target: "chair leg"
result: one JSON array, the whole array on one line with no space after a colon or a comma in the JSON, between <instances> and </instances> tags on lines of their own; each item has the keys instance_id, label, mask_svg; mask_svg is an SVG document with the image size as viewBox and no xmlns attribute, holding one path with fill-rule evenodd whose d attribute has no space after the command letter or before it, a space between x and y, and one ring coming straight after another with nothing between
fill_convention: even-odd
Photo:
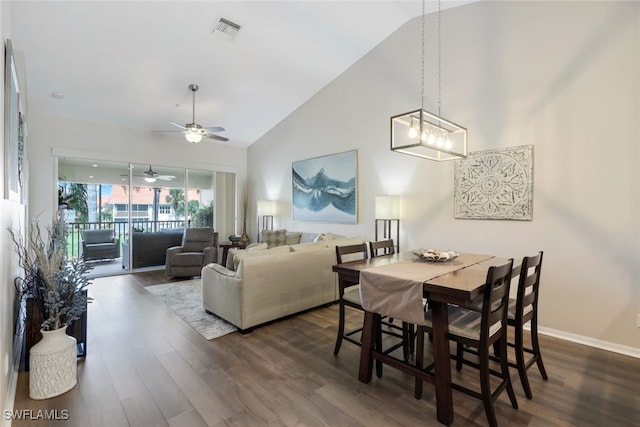
<instances>
[{"instance_id":1,"label":"chair leg","mask_svg":"<svg viewBox=\"0 0 640 427\"><path fill-rule=\"evenodd\" d=\"M506 381L506 385L507 393L511 402L513 408L518 410L518 406L516 397L510 377L508 357L507 354L507 337L503 335L499 341L500 347L500 360L501 370L503 381Z\"/></svg>"},{"instance_id":2,"label":"chair leg","mask_svg":"<svg viewBox=\"0 0 640 427\"><path fill-rule=\"evenodd\" d=\"M463 344L459 343L457 343L456 352L456 370L460 371L461 370L463 365L464 349Z\"/></svg>"},{"instance_id":3,"label":"chair leg","mask_svg":"<svg viewBox=\"0 0 640 427\"><path fill-rule=\"evenodd\" d=\"M381 322L379 322L378 327L376 331L376 339L375 346L377 350L377 351L381 352L383 351L382 342L382 337ZM381 361L379 360L375 360L375 364L376 372L377 377L381 379L383 371L383 366Z\"/></svg>"},{"instance_id":4,"label":"chair leg","mask_svg":"<svg viewBox=\"0 0 640 427\"><path fill-rule=\"evenodd\" d=\"M521 325L517 325L515 328L515 340L514 344L516 360L516 364L521 383L525 393L527 399L532 399L532 394L530 386L527 375L527 369L525 363L524 353L523 336L523 329Z\"/></svg>"},{"instance_id":5,"label":"chair leg","mask_svg":"<svg viewBox=\"0 0 640 427\"><path fill-rule=\"evenodd\" d=\"M492 394L490 386L489 359L488 347L484 347L479 349L480 384L482 400L489 426L493 427L497 427L497 421L493 404Z\"/></svg>"},{"instance_id":6,"label":"chair leg","mask_svg":"<svg viewBox=\"0 0 640 427\"><path fill-rule=\"evenodd\" d=\"M416 357L415 364L416 368L421 370L423 367L424 340L425 328L419 325L418 324L416 334L417 334L416 341ZM417 377L415 379L414 396L417 400L421 399L423 391L423 380Z\"/></svg>"},{"instance_id":7,"label":"chair leg","mask_svg":"<svg viewBox=\"0 0 640 427\"><path fill-rule=\"evenodd\" d=\"M339 353L343 338L344 333L345 321L345 306L341 300L339 303L339 317L338 332L334 349L334 355L337 355Z\"/></svg>"},{"instance_id":8,"label":"chair leg","mask_svg":"<svg viewBox=\"0 0 640 427\"><path fill-rule=\"evenodd\" d=\"M537 318L535 315L531 321L531 337L532 347L537 366L541 375L544 380L548 380L547 374L543 364L538 338L537 323Z\"/></svg>"}]
</instances>

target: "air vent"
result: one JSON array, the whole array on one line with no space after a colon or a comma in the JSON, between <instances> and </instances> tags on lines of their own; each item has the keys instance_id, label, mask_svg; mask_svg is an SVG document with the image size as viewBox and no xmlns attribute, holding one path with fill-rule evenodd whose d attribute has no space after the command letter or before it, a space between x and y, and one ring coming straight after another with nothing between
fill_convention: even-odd
<instances>
[{"instance_id":1,"label":"air vent","mask_svg":"<svg viewBox=\"0 0 640 427\"><path fill-rule=\"evenodd\" d=\"M240 30L241 26L226 19L221 17L215 25L212 31L212 34L218 36L227 40L232 40L236 33Z\"/></svg>"}]
</instances>

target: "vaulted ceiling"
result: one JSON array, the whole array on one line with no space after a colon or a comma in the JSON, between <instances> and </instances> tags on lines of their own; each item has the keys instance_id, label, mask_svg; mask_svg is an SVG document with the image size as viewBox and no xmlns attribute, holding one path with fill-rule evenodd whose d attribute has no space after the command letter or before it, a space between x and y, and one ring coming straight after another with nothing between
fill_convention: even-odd
<instances>
[{"instance_id":1,"label":"vaulted ceiling","mask_svg":"<svg viewBox=\"0 0 640 427\"><path fill-rule=\"evenodd\" d=\"M195 82L200 88L196 95L195 121L204 126L221 126L227 129L219 134L230 139L229 144L249 146L403 24L422 12L421 1L311 1L15 1L10 3L9 16L12 43L18 61L26 71L22 94L26 99L28 113L39 113L107 124L144 131L175 130L168 122L190 123L192 118L192 99L188 85ZM214 35L212 30L220 17L241 25L239 31L231 41ZM443 1L442 9L472 2L470 1ZM438 2L428 1L427 13L435 11Z\"/></svg>"}]
</instances>

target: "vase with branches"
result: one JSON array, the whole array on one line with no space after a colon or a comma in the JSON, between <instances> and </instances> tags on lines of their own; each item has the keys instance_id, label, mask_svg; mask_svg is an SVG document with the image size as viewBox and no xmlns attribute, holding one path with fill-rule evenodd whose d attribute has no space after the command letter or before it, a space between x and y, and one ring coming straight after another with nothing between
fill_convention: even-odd
<instances>
[{"instance_id":1,"label":"vase with branches","mask_svg":"<svg viewBox=\"0 0 640 427\"><path fill-rule=\"evenodd\" d=\"M65 327L75 320L79 318L86 309L87 299L86 288L90 283L85 274L93 268L80 258L69 259L67 255L67 225L62 211L58 211L58 215L53 220L51 226L46 227L46 233L42 231L40 224L36 219L26 238L10 229L9 230L18 255L18 263L23 271L23 276L14 280L18 301L28 297L32 298L43 319L42 330L49 331Z\"/></svg>"}]
</instances>

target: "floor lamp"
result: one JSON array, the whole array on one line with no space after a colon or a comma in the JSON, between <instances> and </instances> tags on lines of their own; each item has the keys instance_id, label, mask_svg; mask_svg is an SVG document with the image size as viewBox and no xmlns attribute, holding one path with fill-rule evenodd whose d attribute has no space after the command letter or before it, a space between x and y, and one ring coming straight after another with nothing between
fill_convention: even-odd
<instances>
[{"instance_id":1,"label":"floor lamp","mask_svg":"<svg viewBox=\"0 0 640 427\"><path fill-rule=\"evenodd\" d=\"M399 221L400 201L398 196L377 196L375 200L375 241L379 240L393 239L395 246L396 253L399 253L400 249L399 240Z\"/></svg>"}]
</instances>

